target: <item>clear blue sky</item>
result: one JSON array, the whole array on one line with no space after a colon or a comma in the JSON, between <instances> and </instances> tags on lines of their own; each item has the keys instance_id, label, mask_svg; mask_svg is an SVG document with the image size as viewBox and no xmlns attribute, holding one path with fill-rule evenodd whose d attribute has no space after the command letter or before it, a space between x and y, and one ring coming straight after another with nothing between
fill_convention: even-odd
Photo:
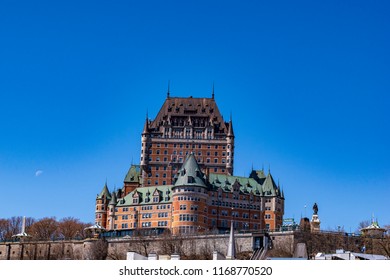
<instances>
[{"instance_id":1,"label":"clear blue sky","mask_svg":"<svg viewBox=\"0 0 390 280\"><path fill-rule=\"evenodd\" d=\"M36 218L74 216L86 222L94 221L95 195L100 192L107 178L110 189L122 187L123 180L131 162L139 163L140 137L146 112L153 119L166 97L167 83L171 80L171 96L210 97L213 82L218 105L226 119L232 111L236 136L235 175L248 175L252 165L256 168L270 167L274 177L283 186L286 198L286 217L298 218L312 213L312 205L317 201L323 229L333 229L340 225L348 231L356 229L360 221L370 219L373 213L381 225L390 224L390 132L389 128L390 84L390 4L385 1L301 1L13 1L3 0L0 5L0 186L1 193L0 218L7 218L16 215L32 216Z\"/></svg>"}]
</instances>

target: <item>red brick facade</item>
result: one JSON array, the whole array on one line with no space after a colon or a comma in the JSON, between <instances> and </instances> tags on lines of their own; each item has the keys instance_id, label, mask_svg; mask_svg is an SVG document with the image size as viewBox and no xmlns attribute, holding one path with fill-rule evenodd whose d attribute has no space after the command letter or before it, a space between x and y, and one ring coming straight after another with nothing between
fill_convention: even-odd
<instances>
[{"instance_id":1,"label":"red brick facade","mask_svg":"<svg viewBox=\"0 0 390 280\"><path fill-rule=\"evenodd\" d=\"M169 94L154 121L146 120L141 139L141 151L140 166L132 165L125 179L123 189L110 193L106 185L96 199L96 222L109 231L132 235L136 230L152 234L168 230L174 233L185 232L224 231L230 227L230 222L233 221L237 230L274 230L281 227L284 211L284 195L269 173L265 175L263 171L253 171L248 178L233 176L234 153L234 135L232 121L225 122L220 114L214 98L171 98Z\"/></svg>"}]
</instances>

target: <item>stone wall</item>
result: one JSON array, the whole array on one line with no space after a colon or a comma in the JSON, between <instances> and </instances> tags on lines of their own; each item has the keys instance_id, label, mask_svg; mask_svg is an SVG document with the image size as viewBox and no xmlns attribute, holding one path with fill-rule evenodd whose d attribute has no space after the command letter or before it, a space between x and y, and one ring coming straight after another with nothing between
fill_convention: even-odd
<instances>
[{"instance_id":1,"label":"stone wall","mask_svg":"<svg viewBox=\"0 0 390 280\"><path fill-rule=\"evenodd\" d=\"M159 255L171 255L176 253L180 254L181 259L195 259L199 258L204 259L212 259L213 252L216 251L226 255L229 241L229 235L213 235L197 236L167 237L152 238L116 239L108 240L108 259L125 259L127 251L133 251L139 254L146 256L150 253L156 253ZM237 254L244 253L251 253L253 245L251 234L239 234L235 236L236 242L236 250Z\"/></svg>"},{"instance_id":2,"label":"stone wall","mask_svg":"<svg viewBox=\"0 0 390 280\"><path fill-rule=\"evenodd\" d=\"M27 260L70 259L84 259L84 241L54 241L42 242L36 241L38 242L12 242L0 243L0 260Z\"/></svg>"},{"instance_id":3,"label":"stone wall","mask_svg":"<svg viewBox=\"0 0 390 280\"><path fill-rule=\"evenodd\" d=\"M162 235L151 237L140 237L108 239L103 242L92 239L88 239L81 241L76 241L18 242L0 243L0 260L24 260L35 259L39 260L56 259L98 259L103 258L116 260L119 259L126 259L127 252L132 251L145 256L151 253L155 253L159 255L165 255L180 254L181 259L212 259L213 252L217 251L223 255L227 254L229 239L229 234L222 235L212 235L176 236ZM284 251L284 257L293 252L295 241L293 232L285 232L283 233L274 233L270 234L271 245L273 250L279 254ZM253 251L254 235L247 233L235 234L236 253L239 258L249 258Z\"/></svg>"}]
</instances>

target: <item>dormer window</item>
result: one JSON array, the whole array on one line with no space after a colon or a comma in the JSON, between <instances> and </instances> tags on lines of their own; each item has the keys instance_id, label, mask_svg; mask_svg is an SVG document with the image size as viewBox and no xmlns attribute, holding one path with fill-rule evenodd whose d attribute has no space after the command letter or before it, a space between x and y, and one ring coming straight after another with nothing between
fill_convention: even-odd
<instances>
[{"instance_id":1,"label":"dormer window","mask_svg":"<svg viewBox=\"0 0 390 280\"><path fill-rule=\"evenodd\" d=\"M188 176L188 181L187 182L191 184L191 183L195 183L195 181L194 177L190 176Z\"/></svg>"}]
</instances>

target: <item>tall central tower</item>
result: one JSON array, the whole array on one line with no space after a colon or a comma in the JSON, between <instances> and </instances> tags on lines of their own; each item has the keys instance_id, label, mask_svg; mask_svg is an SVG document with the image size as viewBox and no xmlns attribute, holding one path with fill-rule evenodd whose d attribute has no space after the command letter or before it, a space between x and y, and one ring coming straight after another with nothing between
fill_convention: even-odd
<instances>
[{"instance_id":1,"label":"tall central tower","mask_svg":"<svg viewBox=\"0 0 390 280\"><path fill-rule=\"evenodd\" d=\"M194 98L191 96L187 98L177 97L170 97L169 91L167 97L159 112L154 120L150 120L146 118L141 140L141 170L142 186L162 185L171 185L173 178L188 154L193 153L200 167L204 173L212 173L233 175L234 149L234 136L232 120L225 122L214 99L214 94L209 98Z\"/></svg>"}]
</instances>

